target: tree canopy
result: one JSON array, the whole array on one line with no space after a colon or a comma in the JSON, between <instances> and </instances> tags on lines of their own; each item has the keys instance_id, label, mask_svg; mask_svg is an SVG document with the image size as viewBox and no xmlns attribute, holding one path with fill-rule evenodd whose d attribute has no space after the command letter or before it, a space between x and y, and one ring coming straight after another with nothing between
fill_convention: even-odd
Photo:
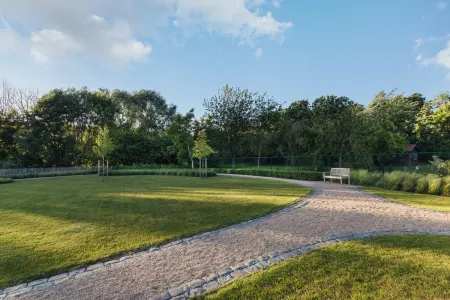
<instances>
[{"instance_id":1,"label":"tree canopy","mask_svg":"<svg viewBox=\"0 0 450 300\"><path fill-rule=\"evenodd\" d=\"M205 157L213 153L217 157L257 157L258 161L263 157L293 156L335 156L341 160L343 156L350 155L403 152L406 144L417 144L422 151L448 151L450 147L450 93L442 93L429 101L418 92L408 96L394 91L380 91L366 107L344 96L325 95L313 100L301 99L283 105L266 94L228 86L223 87L217 94L204 100L205 114L196 117L193 109L184 114L177 111L177 107L171 104L158 92L151 90L128 91L99 89L95 91L84 88L54 89L40 96L34 91L15 89L4 81L0 101L0 167L38 167L94 165L99 156L107 156L112 164L169 164L194 167L194 157ZM367 166L373 161L360 161Z\"/></svg>"}]
</instances>

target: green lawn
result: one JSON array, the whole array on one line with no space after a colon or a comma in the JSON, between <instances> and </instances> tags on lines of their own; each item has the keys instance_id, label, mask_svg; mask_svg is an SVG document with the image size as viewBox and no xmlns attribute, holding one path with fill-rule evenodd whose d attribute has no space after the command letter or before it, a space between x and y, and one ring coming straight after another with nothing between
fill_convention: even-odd
<instances>
[{"instance_id":1,"label":"green lawn","mask_svg":"<svg viewBox=\"0 0 450 300\"><path fill-rule=\"evenodd\" d=\"M111 177L106 182L97 182L95 175L87 176L61 177L42 179L16 180L13 184L0 185L0 288L21 282L55 274L129 251L157 245L173 240L248 220L280 209L308 194L310 190L299 186L275 181L226 177L217 177L205 179L190 177L164 176L127 176Z\"/></svg>"},{"instance_id":2,"label":"green lawn","mask_svg":"<svg viewBox=\"0 0 450 300\"><path fill-rule=\"evenodd\" d=\"M361 190L372 193L379 196L389 200L409 205L412 205L417 207L430 209L443 212L450 212L450 197L420 194L415 193L411 193L399 191L387 190L374 187L365 187Z\"/></svg>"},{"instance_id":3,"label":"green lawn","mask_svg":"<svg viewBox=\"0 0 450 300\"><path fill-rule=\"evenodd\" d=\"M379 237L330 245L282 263L266 270L258 272L251 276L236 281L209 294L199 297L201 299L339 299L450 299L450 236L435 236L405 235Z\"/></svg>"}]
</instances>

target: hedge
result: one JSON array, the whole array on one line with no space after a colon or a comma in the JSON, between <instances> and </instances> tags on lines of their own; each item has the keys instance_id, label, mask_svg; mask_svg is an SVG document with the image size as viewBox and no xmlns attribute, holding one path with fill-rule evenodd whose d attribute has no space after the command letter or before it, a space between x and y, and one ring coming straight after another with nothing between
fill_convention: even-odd
<instances>
[{"instance_id":1,"label":"hedge","mask_svg":"<svg viewBox=\"0 0 450 300\"><path fill-rule=\"evenodd\" d=\"M13 179L9 178L0 178L0 184L2 184L13 183L14 181Z\"/></svg>"},{"instance_id":2,"label":"hedge","mask_svg":"<svg viewBox=\"0 0 450 300\"><path fill-rule=\"evenodd\" d=\"M378 172L373 172L371 173L365 170L356 170L351 172L351 179L353 184L365 186L375 186L386 189L403 191L408 192L413 192L423 194L437 195L450 196L450 176L444 178L434 174L422 175L401 171L396 171L387 173L383 176Z\"/></svg>"},{"instance_id":3,"label":"hedge","mask_svg":"<svg viewBox=\"0 0 450 300\"><path fill-rule=\"evenodd\" d=\"M10 178L15 179L39 178L46 177L53 177L66 176L81 175L85 175L94 174L98 171L77 171L73 172L60 172L48 173L28 174L24 174L8 175Z\"/></svg>"},{"instance_id":4,"label":"hedge","mask_svg":"<svg viewBox=\"0 0 450 300\"><path fill-rule=\"evenodd\" d=\"M258 176L282 178L293 179L311 181L319 181L323 180L322 172L304 171L277 170L268 170L246 169L226 169L214 168L213 170L218 173L229 174L237 174Z\"/></svg>"},{"instance_id":5,"label":"hedge","mask_svg":"<svg viewBox=\"0 0 450 300\"><path fill-rule=\"evenodd\" d=\"M139 175L161 175L178 176L182 176L199 177L199 170L195 169L166 169L168 170L160 169L141 170L133 169L122 169L120 170L113 170L109 171L109 176L116 176ZM213 177L217 175L215 171L209 170L207 173L208 177Z\"/></svg>"},{"instance_id":6,"label":"hedge","mask_svg":"<svg viewBox=\"0 0 450 300\"><path fill-rule=\"evenodd\" d=\"M121 170L109 170L109 175L112 176L140 175L161 175L180 176L184 176L199 177L199 171L190 169L156 169L146 170L126 169ZM47 177L72 176L77 175L88 175L97 174L97 171L78 171L76 172L61 172L49 173L31 174L27 174L9 175L10 178L0 178L0 181L7 179L11 180L14 179L40 178ZM208 177L212 177L216 176L216 172L209 170L208 173ZM0 182L0 183L10 183L8 182Z\"/></svg>"}]
</instances>

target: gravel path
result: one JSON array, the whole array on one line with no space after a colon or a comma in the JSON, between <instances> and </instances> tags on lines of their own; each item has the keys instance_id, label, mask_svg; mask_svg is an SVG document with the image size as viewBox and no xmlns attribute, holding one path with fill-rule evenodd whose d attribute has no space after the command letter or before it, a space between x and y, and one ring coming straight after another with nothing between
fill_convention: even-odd
<instances>
[{"instance_id":1,"label":"gravel path","mask_svg":"<svg viewBox=\"0 0 450 300\"><path fill-rule=\"evenodd\" d=\"M360 191L348 186L321 182L311 182L283 179L277 179L313 188L314 193L299 205L294 208L287 209L256 221L237 226L170 247L139 257L132 258L123 263L115 264L57 284L50 287L22 295L21 298L32 299L148 299L158 295L167 295L167 289L190 283L195 289L195 279L201 279L231 266L238 265L251 259L266 255L285 248L296 249L305 245L325 240L332 236L340 236L367 231L391 230L401 232L406 230L429 231L450 231L450 214L435 212L392 203Z\"/></svg>"}]
</instances>

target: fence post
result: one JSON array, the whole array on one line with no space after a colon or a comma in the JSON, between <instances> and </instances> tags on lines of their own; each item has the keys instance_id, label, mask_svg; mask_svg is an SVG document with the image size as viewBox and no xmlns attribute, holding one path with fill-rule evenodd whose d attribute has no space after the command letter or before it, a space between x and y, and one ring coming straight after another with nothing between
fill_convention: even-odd
<instances>
[{"instance_id":1,"label":"fence post","mask_svg":"<svg viewBox=\"0 0 450 300\"><path fill-rule=\"evenodd\" d=\"M232 160L232 169L235 170L235 155L233 155Z\"/></svg>"},{"instance_id":2,"label":"fence post","mask_svg":"<svg viewBox=\"0 0 450 300\"><path fill-rule=\"evenodd\" d=\"M272 157L270 157L269 160L270 167L271 173L271 178L273 176L272 169Z\"/></svg>"}]
</instances>

